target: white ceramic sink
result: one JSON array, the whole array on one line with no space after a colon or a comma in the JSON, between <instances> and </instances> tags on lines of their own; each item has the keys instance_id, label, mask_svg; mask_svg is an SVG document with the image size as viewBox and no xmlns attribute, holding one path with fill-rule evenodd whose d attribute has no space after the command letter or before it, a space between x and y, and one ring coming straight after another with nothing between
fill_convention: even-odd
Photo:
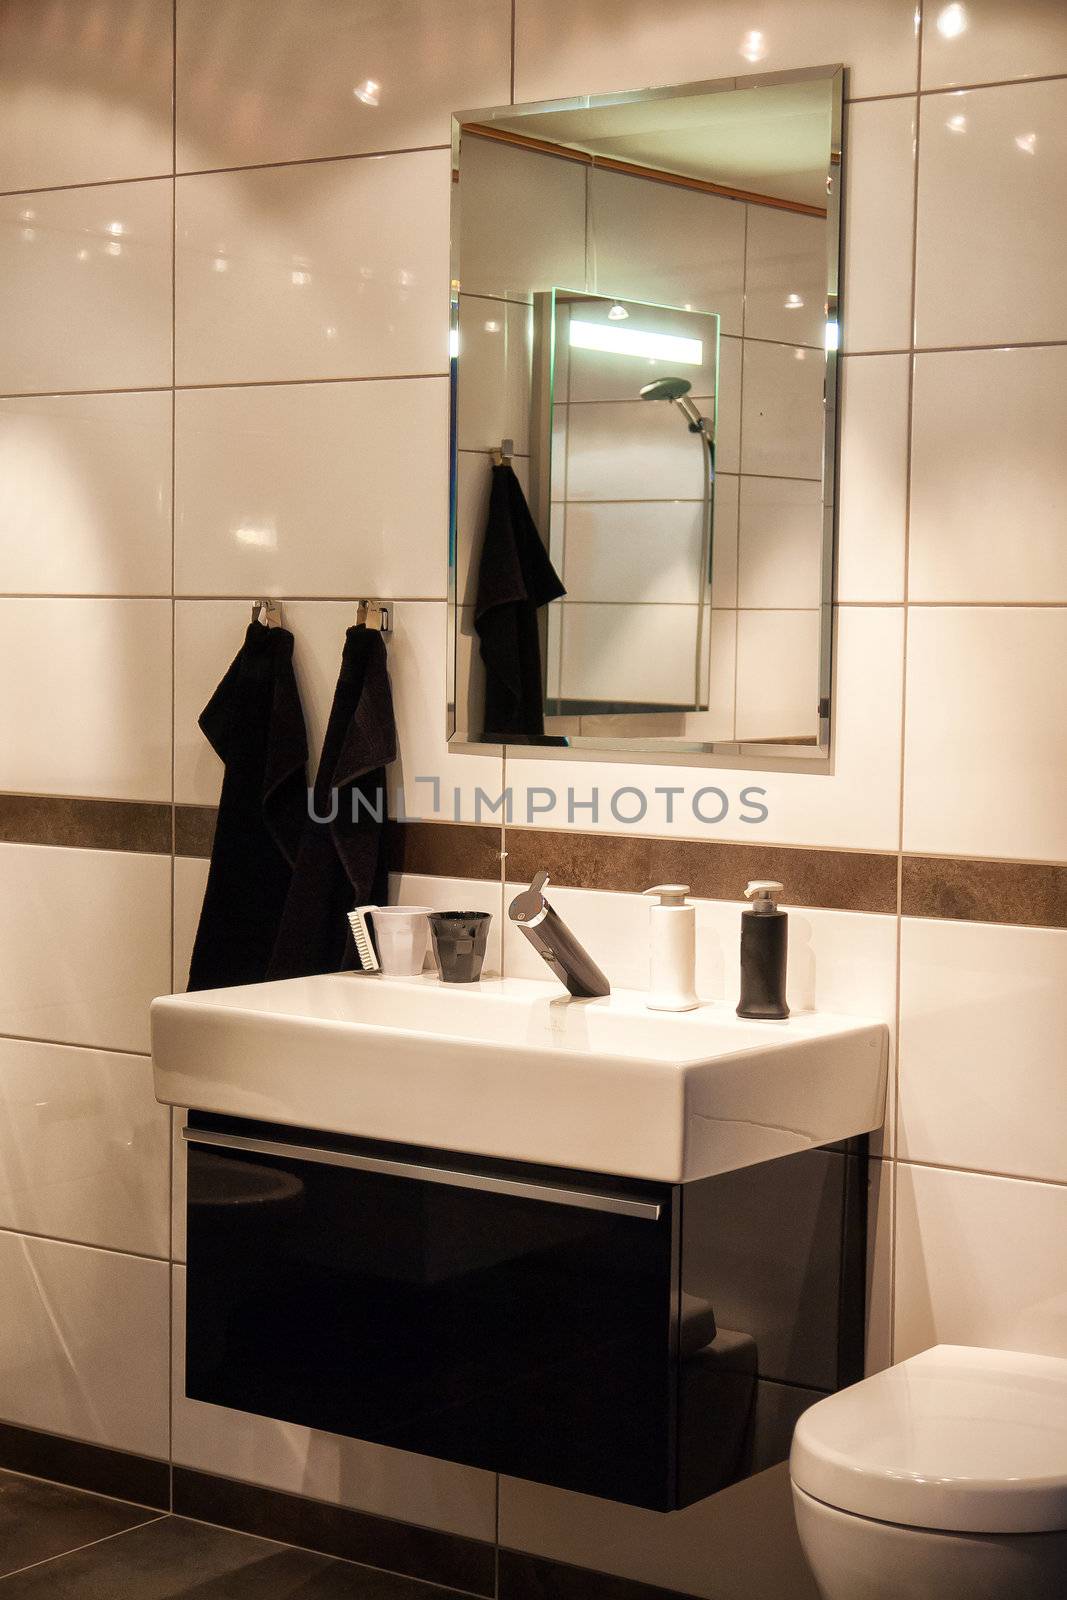
<instances>
[{"instance_id":1,"label":"white ceramic sink","mask_svg":"<svg viewBox=\"0 0 1067 1600\"><path fill-rule=\"evenodd\" d=\"M881 1126L885 1095L888 1031L884 1023L821 1013L799 1013L782 1022L742 1022L726 1007L707 1005L679 1014L649 1012L640 993L622 991L598 1000L572 1000L553 982L506 978L450 987L429 976L409 979L342 973L160 998L151 1007L156 1096L165 1103L247 1118L466 1153L672 1182L696 1179L855 1135Z\"/></svg>"}]
</instances>

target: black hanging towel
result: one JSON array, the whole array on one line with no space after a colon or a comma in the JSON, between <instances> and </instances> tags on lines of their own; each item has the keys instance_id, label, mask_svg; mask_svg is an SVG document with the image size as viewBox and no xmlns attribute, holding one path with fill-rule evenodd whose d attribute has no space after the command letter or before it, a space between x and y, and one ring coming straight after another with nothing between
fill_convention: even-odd
<instances>
[{"instance_id":1,"label":"black hanging towel","mask_svg":"<svg viewBox=\"0 0 1067 1600\"><path fill-rule=\"evenodd\" d=\"M262 981L266 976L290 884L307 808L307 742L304 718L293 668L293 634L282 627L269 628L255 620L249 625L243 645L199 719L201 729L224 764L225 771L206 891L191 961L188 989L197 990Z\"/></svg>"},{"instance_id":2,"label":"black hanging towel","mask_svg":"<svg viewBox=\"0 0 1067 1600\"><path fill-rule=\"evenodd\" d=\"M566 592L553 567L512 467L506 463L493 466L489 511L480 561L474 619L486 676L484 731L486 736L517 739L544 735L544 694L537 610Z\"/></svg>"},{"instance_id":3,"label":"black hanging towel","mask_svg":"<svg viewBox=\"0 0 1067 1600\"><path fill-rule=\"evenodd\" d=\"M313 805L306 818L292 880L270 966L270 977L281 978L336 971L357 964L345 915L357 904L385 904L388 892L386 768L396 757L396 729L382 633L360 625L349 628L313 794Z\"/></svg>"}]
</instances>

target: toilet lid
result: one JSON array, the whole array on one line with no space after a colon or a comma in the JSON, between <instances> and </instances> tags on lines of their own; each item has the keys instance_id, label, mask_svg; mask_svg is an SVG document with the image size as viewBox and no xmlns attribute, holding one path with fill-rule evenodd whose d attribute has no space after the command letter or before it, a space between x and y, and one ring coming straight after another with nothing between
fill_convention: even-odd
<instances>
[{"instance_id":1,"label":"toilet lid","mask_svg":"<svg viewBox=\"0 0 1067 1600\"><path fill-rule=\"evenodd\" d=\"M946 1345L935 1347L818 1402L802 1414L796 1427L790 1462L792 1481L807 1494L840 1510L881 1521L952 1532L1022 1533L1067 1530L1067 1359Z\"/></svg>"}]
</instances>

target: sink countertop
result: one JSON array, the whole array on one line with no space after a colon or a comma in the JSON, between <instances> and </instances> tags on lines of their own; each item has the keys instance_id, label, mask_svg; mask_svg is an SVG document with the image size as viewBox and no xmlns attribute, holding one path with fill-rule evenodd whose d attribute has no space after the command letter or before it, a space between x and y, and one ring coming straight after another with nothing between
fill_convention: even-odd
<instances>
[{"instance_id":1,"label":"sink countertop","mask_svg":"<svg viewBox=\"0 0 1067 1600\"><path fill-rule=\"evenodd\" d=\"M574 1000L552 982L493 977L472 985L445 985L432 975L404 979L349 972L163 997L152 1005L152 1042L156 1095L161 1102L269 1122L493 1157L674 1183L704 1177L872 1130L882 1124L889 1030L881 1021L802 1011L779 1023L741 1020L729 1006L707 1003L685 1013L650 1012L643 992L619 990L599 1000Z\"/></svg>"}]
</instances>

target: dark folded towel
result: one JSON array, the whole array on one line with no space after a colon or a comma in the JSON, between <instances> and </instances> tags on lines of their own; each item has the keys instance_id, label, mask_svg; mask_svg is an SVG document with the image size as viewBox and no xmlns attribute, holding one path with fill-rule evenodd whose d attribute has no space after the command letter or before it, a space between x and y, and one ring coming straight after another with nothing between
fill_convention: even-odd
<instances>
[{"instance_id":1,"label":"dark folded towel","mask_svg":"<svg viewBox=\"0 0 1067 1600\"><path fill-rule=\"evenodd\" d=\"M484 731L486 736L520 738L544 734L544 687L537 610L566 592L551 563L513 469L507 463L493 467L489 511L480 561L474 620L486 673Z\"/></svg>"},{"instance_id":2,"label":"dark folded towel","mask_svg":"<svg viewBox=\"0 0 1067 1600\"><path fill-rule=\"evenodd\" d=\"M292 663L294 639L291 631L251 623L243 645L199 719L199 725L224 764L225 772L206 891L192 957L188 988L196 990L264 980L288 893L307 808L307 743L304 719Z\"/></svg>"},{"instance_id":3,"label":"dark folded towel","mask_svg":"<svg viewBox=\"0 0 1067 1600\"><path fill-rule=\"evenodd\" d=\"M382 634L357 625L349 629L314 789L313 814L306 818L291 885L270 966L270 977L279 978L342 970L357 964L345 915L357 904L387 903L388 869L386 846L386 766L396 758L396 730Z\"/></svg>"}]
</instances>

